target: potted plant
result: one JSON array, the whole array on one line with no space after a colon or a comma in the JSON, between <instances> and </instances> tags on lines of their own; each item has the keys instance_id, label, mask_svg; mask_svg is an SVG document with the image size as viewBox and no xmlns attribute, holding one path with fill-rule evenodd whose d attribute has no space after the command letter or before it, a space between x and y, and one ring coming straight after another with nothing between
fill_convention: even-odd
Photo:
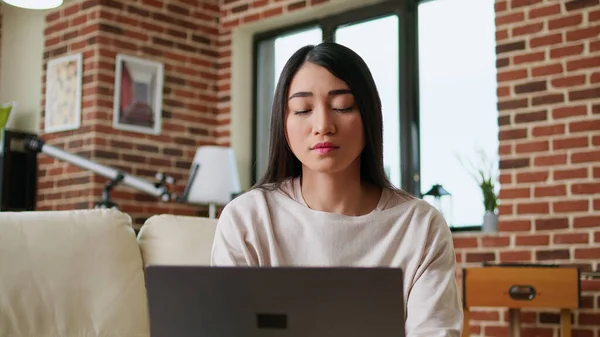
<instances>
[{"instance_id":1,"label":"potted plant","mask_svg":"<svg viewBox=\"0 0 600 337\"><path fill-rule=\"evenodd\" d=\"M484 232L496 232L497 230L498 216L496 212L498 205L497 185L495 184L496 172L494 163L490 161L482 149L478 149L477 152L480 160L479 165L475 165L472 161L469 161L469 166L465 165L464 161L459 158L459 160L468 170L471 176L473 176L481 190L483 198L483 202L484 210L482 230Z\"/></svg>"},{"instance_id":2,"label":"potted plant","mask_svg":"<svg viewBox=\"0 0 600 337\"><path fill-rule=\"evenodd\" d=\"M483 220L482 231L485 232L496 232L497 230L498 216L496 211L498 204L498 198L495 192L495 186L492 180L491 174L487 177L484 172L480 171L479 185L482 191L484 207L485 211Z\"/></svg>"}]
</instances>

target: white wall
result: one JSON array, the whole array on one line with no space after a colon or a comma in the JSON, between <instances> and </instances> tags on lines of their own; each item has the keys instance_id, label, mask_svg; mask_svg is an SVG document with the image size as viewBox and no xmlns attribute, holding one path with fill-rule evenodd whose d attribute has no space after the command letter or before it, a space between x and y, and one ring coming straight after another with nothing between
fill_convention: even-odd
<instances>
[{"instance_id":1,"label":"white wall","mask_svg":"<svg viewBox=\"0 0 600 337\"><path fill-rule=\"evenodd\" d=\"M42 81L45 17L45 11L28 10L2 4L2 32L0 66L0 103L12 101L17 101L17 113L14 120L14 129L37 133L39 129L41 110Z\"/></svg>"}]
</instances>

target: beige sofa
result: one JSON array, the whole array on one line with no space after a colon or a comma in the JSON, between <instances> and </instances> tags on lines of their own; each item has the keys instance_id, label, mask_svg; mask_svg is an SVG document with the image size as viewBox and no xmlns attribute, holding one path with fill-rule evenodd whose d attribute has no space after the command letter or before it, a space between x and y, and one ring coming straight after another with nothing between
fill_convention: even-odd
<instances>
[{"instance_id":1,"label":"beige sofa","mask_svg":"<svg viewBox=\"0 0 600 337\"><path fill-rule=\"evenodd\" d=\"M80 210L74 211L24 212L0 212L0 336L21 337L108 337L149 336L149 330L143 266L153 264L208 265L216 221L212 219L167 215L157 215L148 219L136 238L129 215L115 210Z\"/></svg>"}]
</instances>

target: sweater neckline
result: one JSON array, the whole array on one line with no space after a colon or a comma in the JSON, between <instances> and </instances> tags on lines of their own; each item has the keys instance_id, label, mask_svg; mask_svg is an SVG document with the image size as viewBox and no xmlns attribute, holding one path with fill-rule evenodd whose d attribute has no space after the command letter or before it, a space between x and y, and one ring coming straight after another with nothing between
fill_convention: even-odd
<instances>
[{"instance_id":1,"label":"sweater neckline","mask_svg":"<svg viewBox=\"0 0 600 337\"><path fill-rule=\"evenodd\" d=\"M304 198L302 194L300 178L298 177L292 179L291 183L292 187L292 195L295 201L299 203L303 206L313 211L318 212L341 216L358 218L367 216L376 212L383 211L389 197L389 192L387 188L383 188L379 199L377 205L368 213L362 215L356 216L352 216L321 211L315 210L309 207Z\"/></svg>"}]
</instances>

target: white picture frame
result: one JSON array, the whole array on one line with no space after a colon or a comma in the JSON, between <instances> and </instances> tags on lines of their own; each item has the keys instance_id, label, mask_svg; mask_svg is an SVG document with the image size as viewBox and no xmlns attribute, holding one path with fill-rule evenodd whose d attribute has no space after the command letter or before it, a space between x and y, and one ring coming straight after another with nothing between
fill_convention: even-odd
<instances>
[{"instance_id":1,"label":"white picture frame","mask_svg":"<svg viewBox=\"0 0 600 337\"><path fill-rule=\"evenodd\" d=\"M78 53L51 59L47 62L46 77L45 100L44 129L45 133L59 132L78 129L81 125L82 75L82 53Z\"/></svg>"},{"instance_id":2,"label":"white picture frame","mask_svg":"<svg viewBox=\"0 0 600 337\"><path fill-rule=\"evenodd\" d=\"M118 130L130 131L134 132L157 135L161 133L162 119L162 102L164 67L162 63L123 54L117 54L116 58L114 90L113 119L113 127Z\"/></svg>"}]
</instances>

